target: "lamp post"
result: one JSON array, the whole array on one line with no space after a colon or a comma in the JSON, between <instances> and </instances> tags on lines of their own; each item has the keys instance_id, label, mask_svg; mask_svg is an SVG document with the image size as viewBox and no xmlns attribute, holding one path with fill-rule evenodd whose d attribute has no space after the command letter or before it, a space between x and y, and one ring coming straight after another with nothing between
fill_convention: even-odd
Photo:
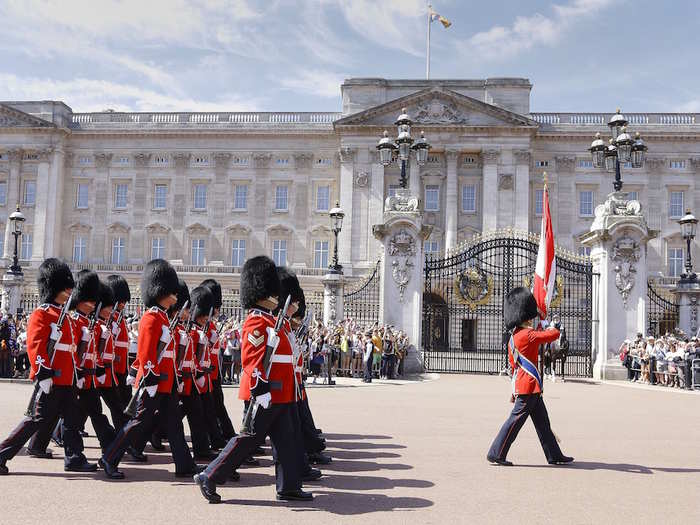
<instances>
[{"instance_id":1,"label":"lamp post","mask_svg":"<svg viewBox=\"0 0 700 525\"><path fill-rule=\"evenodd\" d=\"M401 170L400 187L406 190L408 183L406 168L407 160L408 162L412 150L415 154L417 163L422 166L426 163L430 146L425 137L422 131L419 140L414 140L411 136L411 131L412 121L408 115L406 108L402 108L401 113L395 123L397 127L397 138L394 140L390 138L388 132L384 131L383 135L376 147L379 152L380 162L386 167L398 158L401 162Z\"/></svg>"},{"instance_id":2,"label":"lamp post","mask_svg":"<svg viewBox=\"0 0 700 525\"><path fill-rule=\"evenodd\" d=\"M18 243L22 233L23 225L26 219L20 210L19 204L18 204L15 211L9 216L12 226L12 234L14 237L14 247L13 262L8 271L9 274L20 276L23 275L22 269L19 264L18 253Z\"/></svg>"},{"instance_id":3,"label":"lamp post","mask_svg":"<svg viewBox=\"0 0 700 525\"><path fill-rule=\"evenodd\" d=\"M681 236L686 240L687 248L685 266L685 273L681 275L680 281L685 284L697 282L697 275L692 271L691 248L691 241L695 238L698 220L688 209L685 215L678 221L681 231Z\"/></svg>"},{"instance_id":4,"label":"lamp post","mask_svg":"<svg viewBox=\"0 0 700 525\"><path fill-rule=\"evenodd\" d=\"M589 149L591 153L594 167L604 169L610 173L616 173L613 185L616 192L622 191L623 183L621 173L621 164L630 162L633 168L643 168L648 148L637 132L634 138L627 131L628 122L619 108L608 123L612 137L606 145L602 138L600 133L597 133Z\"/></svg>"},{"instance_id":5,"label":"lamp post","mask_svg":"<svg viewBox=\"0 0 700 525\"><path fill-rule=\"evenodd\" d=\"M334 234L335 238L334 253L332 263L329 268L332 273L342 274L342 265L339 264L338 259L338 236L341 230L344 216L344 211L340 208L338 200L336 202L335 207L330 210L329 214L331 221L331 228Z\"/></svg>"}]
</instances>

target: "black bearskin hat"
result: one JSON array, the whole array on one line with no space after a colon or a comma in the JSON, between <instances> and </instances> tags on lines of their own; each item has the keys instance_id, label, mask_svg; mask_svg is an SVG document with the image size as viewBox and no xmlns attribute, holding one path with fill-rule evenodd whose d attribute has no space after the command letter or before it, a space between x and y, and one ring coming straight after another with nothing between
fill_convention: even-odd
<instances>
[{"instance_id":1,"label":"black bearskin hat","mask_svg":"<svg viewBox=\"0 0 700 525\"><path fill-rule=\"evenodd\" d=\"M214 297L214 308L221 308L222 304L222 291L221 286L216 280L212 279L205 279L200 285L208 288Z\"/></svg>"},{"instance_id":2,"label":"black bearskin hat","mask_svg":"<svg viewBox=\"0 0 700 525\"><path fill-rule=\"evenodd\" d=\"M210 289L206 286L200 285L192 290L190 294L191 308L190 306L191 319L195 320L201 316L208 316L211 309L215 307L215 298Z\"/></svg>"},{"instance_id":3,"label":"black bearskin hat","mask_svg":"<svg viewBox=\"0 0 700 525\"><path fill-rule=\"evenodd\" d=\"M280 292L280 283L275 264L268 256L257 256L247 260L244 264L241 273L240 296L241 306L245 309L251 308L255 306L257 302L270 296L277 297Z\"/></svg>"},{"instance_id":4,"label":"black bearskin hat","mask_svg":"<svg viewBox=\"0 0 700 525\"><path fill-rule=\"evenodd\" d=\"M298 279L294 273L286 267L277 267L277 274L280 281L279 303L278 310L284 305L284 301L286 301L287 296L291 296L290 302L300 302L303 296L303 292L299 284Z\"/></svg>"},{"instance_id":5,"label":"black bearskin hat","mask_svg":"<svg viewBox=\"0 0 700 525\"><path fill-rule=\"evenodd\" d=\"M39 265L37 280L39 294L41 303L52 303L59 293L67 289L73 289L75 285L74 279L70 269L66 263L55 258L48 258Z\"/></svg>"},{"instance_id":6,"label":"black bearskin hat","mask_svg":"<svg viewBox=\"0 0 700 525\"><path fill-rule=\"evenodd\" d=\"M106 282L100 281L99 286L100 293L99 294L99 300L102 304L102 308L109 306L114 306L115 298L111 288Z\"/></svg>"},{"instance_id":7,"label":"black bearskin hat","mask_svg":"<svg viewBox=\"0 0 700 525\"><path fill-rule=\"evenodd\" d=\"M504 320L506 329L511 330L523 323L531 320L538 316L537 304L533 295L526 287L516 287L509 292L505 298L504 311Z\"/></svg>"},{"instance_id":8,"label":"black bearskin hat","mask_svg":"<svg viewBox=\"0 0 700 525\"><path fill-rule=\"evenodd\" d=\"M100 286L100 281L97 273L91 270L83 269L76 274L76 284L73 291L70 309L74 309L79 303L88 301L99 302L101 293Z\"/></svg>"},{"instance_id":9,"label":"black bearskin hat","mask_svg":"<svg viewBox=\"0 0 700 525\"><path fill-rule=\"evenodd\" d=\"M119 303L123 302L126 303L130 301L131 297L129 286L125 278L119 275L114 274L108 276L106 279L106 283L111 289L114 296L114 301Z\"/></svg>"},{"instance_id":10,"label":"black bearskin hat","mask_svg":"<svg viewBox=\"0 0 700 525\"><path fill-rule=\"evenodd\" d=\"M175 269L166 261L162 259L152 259L145 267L140 286L141 295L143 303L146 308L150 308L158 305L158 300L166 296L177 293L179 289L179 280Z\"/></svg>"},{"instance_id":11,"label":"black bearskin hat","mask_svg":"<svg viewBox=\"0 0 700 525\"><path fill-rule=\"evenodd\" d=\"M177 301L175 305L170 309L170 313L175 313L180 311L184 305L186 301L190 301L189 287L183 279L179 279L179 288L177 294Z\"/></svg>"},{"instance_id":12,"label":"black bearskin hat","mask_svg":"<svg viewBox=\"0 0 700 525\"><path fill-rule=\"evenodd\" d=\"M298 318L302 320L305 318L306 314L306 307L305 298L302 290L302 295L299 301L299 307L297 311L293 316L294 318Z\"/></svg>"}]
</instances>

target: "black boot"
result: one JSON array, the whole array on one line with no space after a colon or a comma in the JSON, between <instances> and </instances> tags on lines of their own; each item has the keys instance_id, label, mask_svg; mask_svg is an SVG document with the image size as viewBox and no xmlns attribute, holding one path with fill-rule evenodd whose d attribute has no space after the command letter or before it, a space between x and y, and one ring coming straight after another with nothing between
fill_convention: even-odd
<instances>
[{"instance_id":1,"label":"black boot","mask_svg":"<svg viewBox=\"0 0 700 525\"><path fill-rule=\"evenodd\" d=\"M108 478L113 479L124 479L124 475L123 472L119 471L116 466L114 466L109 463L102 458L101 457L98 461L99 466L103 469Z\"/></svg>"},{"instance_id":2,"label":"black boot","mask_svg":"<svg viewBox=\"0 0 700 525\"><path fill-rule=\"evenodd\" d=\"M574 457L565 456L561 456L560 458L553 460L547 462L551 465L559 465L566 464L570 463L574 461Z\"/></svg>"},{"instance_id":3,"label":"black boot","mask_svg":"<svg viewBox=\"0 0 700 525\"><path fill-rule=\"evenodd\" d=\"M217 504L221 502L221 497L216 491L216 486L205 474L201 473L193 476L194 482L198 485L203 496L210 504Z\"/></svg>"},{"instance_id":4,"label":"black boot","mask_svg":"<svg viewBox=\"0 0 700 525\"><path fill-rule=\"evenodd\" d=\"M294 501L310 501L314 499L312 493L303 491L301 490L282 492L278 492L276 496L277 500Z\"/></svg>"},{"instance_id":5,"label":"black boot","mask_svg":"<svg viewBox=\"0 0 700 525\"><path fill-rule=\"evenodd\" d=\"M95 472L97 469L97 465L93 463L90 463L85 460L83 463L78 464L74 464L64 465L64 471L73 472Z\"/></svg>"},{"instance_id":6,"label":"black boot","mask_svg":"<svg viewBox=\"0 0 700 525\"><path fill-rule=\"evenodd\" d=\"M133 447L129 447L126 452L131 458L135 462L144 463L148 462L148 457L142 452L137 450Z\"/></svg>"}]
</instances>

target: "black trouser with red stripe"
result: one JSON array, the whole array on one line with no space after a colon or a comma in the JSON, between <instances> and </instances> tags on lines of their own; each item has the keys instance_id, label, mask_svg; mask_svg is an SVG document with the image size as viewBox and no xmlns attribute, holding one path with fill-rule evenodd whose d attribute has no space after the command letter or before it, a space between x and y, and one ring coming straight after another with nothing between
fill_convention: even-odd
<instances>
[{"instance_id":1,"label":"black trouser with red stripe","mask_svg":"<svg viewBox=\"0 0 700 525\"><path fill-rule=\"evenodd\" d=\"M563 455L552 431L547 411L541 394L516 395L514 406L509 417L503 425L491 446L487 457L496 459L505 460L510 448L529 415L532 420L547 460L552 461L559 460Z\"/></svg>"}]
</instances>

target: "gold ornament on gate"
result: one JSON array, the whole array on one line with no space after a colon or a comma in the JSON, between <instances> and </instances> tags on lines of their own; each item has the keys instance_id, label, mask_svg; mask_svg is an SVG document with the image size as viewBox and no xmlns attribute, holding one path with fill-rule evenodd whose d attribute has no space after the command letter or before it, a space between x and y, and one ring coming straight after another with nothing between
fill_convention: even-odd
<instances>
[{"instance_id":1,"label":"gold ornament on gate","mask_svg":"<svg viewBox=\"0 0 700 525\"><path fill-rule=\"evenodd\" d=\"M553 294L552 299L550 303L549 308L556 308L560 307L564 296L564 284L562 276L556 276L555 281L555 285ZM528 276L523 279L523 284L527 289L532 289L532 278Z\"/></svg>"},{"instance_id":2,"label":"gold ornament on gate","mask_svg":"<svg viewBox=\"0 0 700 525\"><path fill-rule=\"evenodd\" d=\"M492 293L493 287L493 281L492 277L488 276L485 271L476 266L472 266L458 274L455 280L455 288L458 301L463 304L466 304L472 312L476 310L478 306L487 304Z\"/></svg>"}]
</instances>

